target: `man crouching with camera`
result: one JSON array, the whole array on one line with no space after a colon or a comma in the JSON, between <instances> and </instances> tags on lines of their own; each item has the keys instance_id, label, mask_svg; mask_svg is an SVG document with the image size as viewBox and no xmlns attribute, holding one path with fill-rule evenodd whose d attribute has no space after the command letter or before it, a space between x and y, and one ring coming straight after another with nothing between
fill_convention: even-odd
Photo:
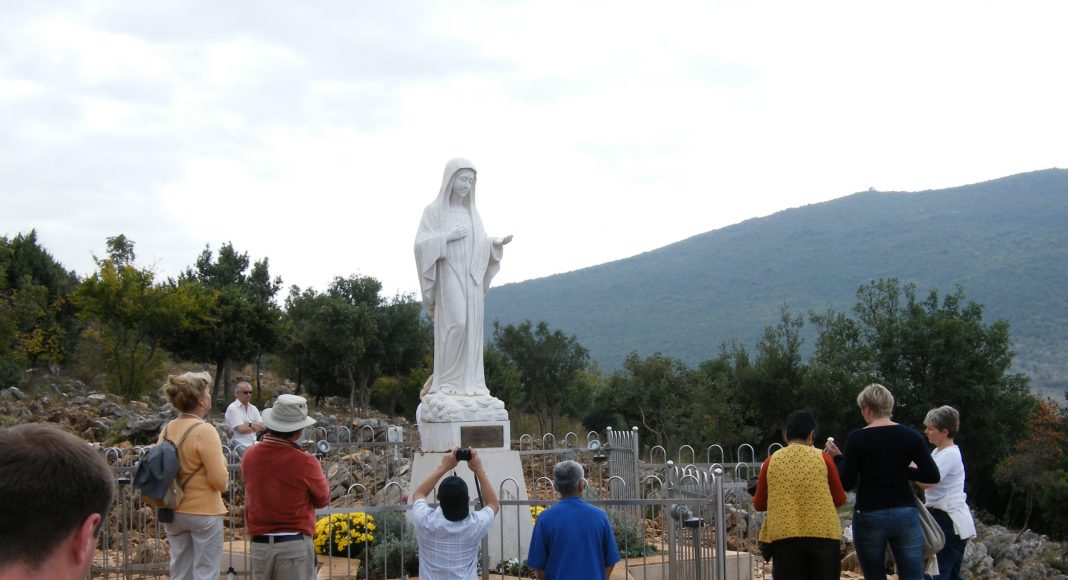
<instances>
[{"instance_id":1,"label":"man crouching with camera","mask_svg":"<svg viewBox=\"0 0 1068 580\"><path fill-rule=\"evenodd\" d=\"M499 509L498 498L475 449L457 448L445 454L439 466L415 490L412 517L419 548L419 577L428 580L454 579L461 580L473 580L477 578L477 560L481 541L486 536ZM460 460L466 460L480 487L485 507L474 513L469 513L470 498L466 481L455 475L441 478L456 468ZM436 496L440 506L431 510L425 499L440 479Z\"/></svg>"}]
</instances>

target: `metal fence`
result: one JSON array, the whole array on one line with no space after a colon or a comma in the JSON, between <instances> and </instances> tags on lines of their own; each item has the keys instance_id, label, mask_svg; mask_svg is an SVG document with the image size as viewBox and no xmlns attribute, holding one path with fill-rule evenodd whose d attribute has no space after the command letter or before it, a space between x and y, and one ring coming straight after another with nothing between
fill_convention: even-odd
<instances>
[{"instance_id":1,"label":"metal fence","mask_svg":"<svg viewBox=\"0 0 1068 580\"><path fill-rule=\"evenodd\" d=\"M553 506L557 500L551 478L553 464L569 458L585 466L588 480L587 501L604 509L609 515L625 560L619 564L631 578L721 580L763 578L766 567L756 550L756 535L760 523L744 484L759 468L754 448L744 444L731 452L716 444L706 448L701 464L693 446L682 445L671 458L663 447L655 446L642 453L636 429L596 433L520 437L515 447L521 457L525 482L510 480L498 483L499 498L519 498L518 485L528 485L529 500L501 499L502 510L514 510L517 517L533 516L532 508ZM322 578L406 578L417 560L415 539L406 521L408 493L420 482L405 483L417 445L413 428L407 432L393 425L377 425L351 430L346 427L310 429L307 448L319 456L331 487L331 506L317 511L318 518L365 514L375 519L379 539L373 543L348 546L344 554L320 557ZM115 472L119 490L111 513L105 521L96 560L91 570L92 578L167 578L168 548L164 528L130 488L130 471L147 449L135 448L102 450ZM250 546L244 532L244 491L237 453L224 447L230 467L230 485L226 493L225 544L221 572L233 578L248 577ZM503 578L523 574L523 562L489 562L482 558L482 578ZM502 543L513 542L520 546L520 537L505 538L500 517L495 521Z\"/></svg>"}]
</instances>

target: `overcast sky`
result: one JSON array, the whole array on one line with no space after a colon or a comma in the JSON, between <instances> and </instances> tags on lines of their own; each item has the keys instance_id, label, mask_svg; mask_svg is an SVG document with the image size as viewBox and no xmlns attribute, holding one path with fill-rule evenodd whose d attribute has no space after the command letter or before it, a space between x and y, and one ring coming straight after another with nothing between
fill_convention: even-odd
<instances>
[{"instance_id":1,"label":"overcast sky","mask_svg":"<svg viewBox=\"0 0 1068 580\"><path fill-rule=\"evenodd\" d=\"M620 259L743 220L868 189L913 191L968 184L1031 170L1068 166L1068 2L596 2L146 1L5 1L0 26L0 236L37 229L40 242L64 265L86 276L109 237L121 233L135 241L138 261L169 277L193 263L206 244L215 249L228 240L255 260L266 257L285 284L324 289L333 277L356 273L378 277L388 293L418 288L412 246L422 208L435 197L446 161L465 156L479 167L478 204L489 235L515 234L495 285L559 273Z\"/></svg>"}]
</instances>

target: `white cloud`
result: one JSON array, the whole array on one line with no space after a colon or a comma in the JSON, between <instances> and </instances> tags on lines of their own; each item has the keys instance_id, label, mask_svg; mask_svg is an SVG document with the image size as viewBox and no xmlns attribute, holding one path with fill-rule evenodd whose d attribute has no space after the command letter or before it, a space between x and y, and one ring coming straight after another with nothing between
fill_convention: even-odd
<instances>
[{"instance_id":1,"label":"white cloud","mask_svg":"<svg viewBox=\"0 0 1068 580\"><path fill-rule=\"evenodd\" d=\"M912 190L953 186L1068 163L1063 145L1068 94L1060 60L1068 44L1060 29L1068 10L1058 3L992 6L958 2L874 6L854 3L726 2L636 3L630 2L289 3L285 2L126 3L109 1L21 4L0 25L0 147L0 235L38 228L43 244L70 267L87 272L107 236L124 233L136 242L139 255L171 274L192 263L204 245L231 241L292 283L323 288L333 276L358 272L380 278L389 291L416 289L411 245L421 208L434 197L445 161L461 154L480 166L479 206L490 233L515 233L498 282L516 281L619 259L744 219L869 188Z\"/></svg>"}]
</instances>

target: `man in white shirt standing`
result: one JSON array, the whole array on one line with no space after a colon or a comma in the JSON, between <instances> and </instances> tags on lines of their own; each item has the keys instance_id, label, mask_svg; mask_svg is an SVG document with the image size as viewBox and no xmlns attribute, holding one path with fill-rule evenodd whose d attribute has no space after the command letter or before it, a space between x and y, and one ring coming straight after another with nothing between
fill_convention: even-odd
<instances>
[{"instance_id":1,"label":"man in white shirt standing","mask_svg":"<svg viewBox=\"0 0 1068 580\"><path fill-rule=\"evenodd\" d=\"M412 519L419 547L419 577L431 580L453 579L460 580L475 580L477 576L477 561L481 541L487 535L500 506L494 489L475 449L470 449L469 467L477 479L484 495L485 507L474 514L469 512L470 499L466 482L455 474L442 480L437 492L438 508L431 509L425 500L440 478L456 468L459 460L457 448L443 456L441 464L415 490Z\"/></svg>"},{"instance_id":2,"label":"man in white shirt standing","mask_svg":"<svg viewBox=\"0 0 1068 580\"><path fill-rule=\"evenodd\" d=\"M225 413L225 419L232 432L231 447L242 457L247 448L256 444L256 434L266 429L259 411L251 402L252 388L248 382L242 381L235 386L236 400L229 405Z\"/></svg>"}]
</instances>

